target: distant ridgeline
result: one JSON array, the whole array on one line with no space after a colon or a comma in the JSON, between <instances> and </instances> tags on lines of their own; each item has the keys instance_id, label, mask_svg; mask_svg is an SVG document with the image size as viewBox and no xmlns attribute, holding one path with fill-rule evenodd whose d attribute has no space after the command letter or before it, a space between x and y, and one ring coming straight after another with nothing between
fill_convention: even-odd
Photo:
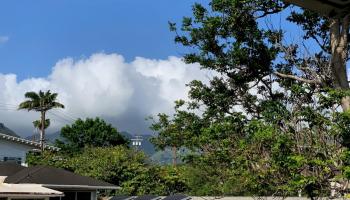
<instances>
[{"instance_id":1,"label":"distant ridgeline","mask_svg":"<svg viewBox=\"0 0 350 200\"><path fill-rule=\"evenodd\" d=\"M0 123L0 133L1 133L12 136L17 137L19 137L15 132L8 128L2 123Z\"/></svg>"},{"instance_id":2,"label":"distant ridgeline","mask_svg":"<svg viewBox=\"0 0 350 200\"><path fill-rule=\"evenodd\" d=\"M148 140L153 136L149 135L142 135L142 140L143 138L141 145L138 149L144 152L155 162L161 164L167 164L172 162L172 154L170 150L160 151L156 152L154 145ZM48 143L52 144L56 141L55 140L60 138L60 131L49 134L46 134L46 139ZM130 140L135 136L125 131L123 132L119 132L125 137ZM40 135L34 135L26 137L26 139L31 140L35 139L38 140L39 136ZM180 159L179 162L181 162Z\"/></svg>"},{"instance_id":3,"label":"distant ridgeline","mask_svg":"<svg viewBox=\"0 0 350 200\"><path fill-rule=\"evenodd\" d=\"M147 155L151 156L156 152L153 144L149 142L149 139L153 136L149 135L142 135L143 140L141 145L140 150L144 151ZM55 140L60 138L60 132L58 131L50 134L46 134L46 141L49 143L53 144L55 141ZM134 136L127 132L120 132L121 134L122 135L128 139L131 140ZM36 138L38 141L39 136L37 133L36 135L32 135L25 138L29 140L33 140L33 138Z\"/></svg>"}]
</instances>

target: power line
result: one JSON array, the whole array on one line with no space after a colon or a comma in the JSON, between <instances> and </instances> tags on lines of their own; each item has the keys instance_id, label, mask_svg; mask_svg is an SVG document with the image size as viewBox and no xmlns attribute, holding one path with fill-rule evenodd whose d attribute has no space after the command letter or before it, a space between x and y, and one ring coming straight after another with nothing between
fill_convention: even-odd
<instances>
[{"instance_id":1,"label":"power line","mask_svg":"<svg viewBox=\"0 0 350 200\"><path fill-rule=\"evenodd\" d=\"M63 120L64 121L70 123L72 123L73 120L70 120L64 117L63 117L60 115L51 111L48 111L48 114L52 115L53 117L61 121Z\"/></svg>"},{"instance_id":2,"label":"power line","mask_svg":"<svg viewBox=\"0 0 350 200\"><path fill-rule=\"evenodd\" d=\"M75 115L67 111L59 110L49 110L48 113L52 115L55 118L61 121L69 122L70 123L75 121L79 118L77 117L75 117ZM0 102L0 111L18 111L18 105L2 102Z\"/></svg>"},{"instance_id":3,"label":"power line","mask_svg":"<svg viewBox=\"0 0 350 200\"><path fill-rule=\"evenodd\" d=\"M54 110L58 113L59 113L64 116L74 121L75 121L79 118L75 117L69 113L67 112L62 111L64 110Z\"/></svg>"}]
</instances>

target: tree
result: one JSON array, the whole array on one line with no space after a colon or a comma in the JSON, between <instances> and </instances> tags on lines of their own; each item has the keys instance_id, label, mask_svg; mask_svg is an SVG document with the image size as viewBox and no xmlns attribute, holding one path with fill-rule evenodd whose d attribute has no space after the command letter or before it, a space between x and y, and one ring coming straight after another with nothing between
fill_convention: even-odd
<instances>
[{"instance_id":1,"label":"tree","mask_svg":"<svg viewBox=\"0 0 350 200\"><path fill-rule=\"evenodd\" d=\"M41 128L41 123L42 125L41 120L36 120L34 121L33 122L33 126L38 129L40 130ZM45 119L45 127L43 128L47 129L50 125L50 119Z\"/></svg>"},{"instance_id":2,"label":"tree","mask_svg":"<svg viewBox=\"0 0 350 200\"><path fill-rule=\"evenodd\" d=\"M309 11L295 11L286 19L299 25L305 32L304 40L311 40L320 46L312 53L306 46L305 55L297 44L285 43L283 30L270 28L258 23L265 18L280 12L289 6L281 1L260 1L212 0L208 7L196 3L193 7L193 17L184 17L181 28L170 22L170 29L176 33L175 42L194 50L184 56L186 63L198 63L205 69L215 71L217 75L213 77L208 84L195 80L188 84L190 88L187 109L192 111L200 108L199 117L201 126L197 128L198 132L189 132L187 139L195 151L193 156L189 157L187 162L202 166L208 176L217 177L215 191L220 194L227 194L223 183L241 177L249 177L253 182L245 187L253 194L268 195L277 194L282 195L293 194L301 188L311 197L326 195L330 189L330 182L341 177L339 173L344 167L341 156L348 144L347 109L348 83L345 83L347 53L349 46L347 41L348 29L347 23L334 28L341 33L331 38L330 30L333 20ZM344 113L340 113L339 106L343 108ZM339 58L336 58L336 54L338 50ZM306 43L301 43L302 48Z\"/></svg>"},{"instance_id":3,"label":"tree","mask_svg":"<svg viewBox=\"0 0 350 200\"><path fill-rule=\"evenodd\" d=\"M331 75L334 84L333 87L344 90L348 90L349 88L346 64L348 59L349 41L348 37L349 33L350 15L344 7L343 10L338 12L331 8L331 5L328 9L328 12L318 11L320 13L318 14L313 13L308 9L315 10L318 6L311 7L311 4L307 5L309 3L302 2L298 2L295 4L301 4L301 6L305 6L307 10L302 14L293 13L294 16L291 18L293 21L303 25L303 29L307 31L306 38L311 38L315 39L322 49L330 55L330 60L327 67L327 65L322 67L331 69ZM350 109L350 97L344 97L342 100L342 109L345 111ZM287 0L287 2L295 3L295 2ZM328 45L331 48L327 48Z\"/></svg>"},{"instance_id":4,"label":"tree","mask_svg":"<svg viewBox=\"0 0 350 200\"><path fill-rule=\"evenodd\" d=\"M82 175L91 177L111 183L120 186L126 181L131 179L138 172L147 167L146 160L147 162L147 158L144 153L135 151L124 146L116 146L114 147L92 147L84 149L81 154L75 156L70 159L70 166L74 171L74 172Z\"/></svg>"},{"instance_id":5,"label":"tree","mask_svg":"<svg viewBox=\"0 0 350 200\"><path fill-rule=\"evenodd\" d=\"M160 150L165 150L165 148L170 147L172 151L172 161L174 167L177 163L177 152L180 147L186 146L186 141L188 141L189 134L193 134L196 130L191 127L194 127L194 123L196 122L197 116L193 113L186 112L179 109L185 102L181 100L176 102L175 113L171 120L167 114L158 114L157 120L151 117L153 123L150 128L156 133L156 136L151 138L151 142ZM191 126L189 124L187 123L191 123Z\"/></svg>"},{"instance_id":6,"label":"tree","mask_svg":"<svg viewBox=\"0 0 350 200\"><path fill-rule=\"evenodd\" d=\"M39 132L41 129L41 120L37 120L33 121L33 124L34 128L38 130ZM45 129L47 129L50 125L50 119L45 119ZM36 136L35 135L33 139L36 140Z\"/></svg>"},{"instance_id":7,"label":"tree","mask_svg":"<svg viewBox=\"0 0 350 200\"><path fill-rule=\"evenodd\" d=\"M44 92L40 90L38 93L34 92L29 92L25 93L25 98L29 99L21 103L20 104L18 109L24 109L29 111L33 110L37 112L40 112L41 116L41 126L40 141L41 151L44 151L45 141L45 132L46 112L54 108L64 108L64 105L56 101L58 94L56 93L51 93L50 90Z\"/></svg>"},{"instance_id":8,"label":"tree","mask_svg":"<svg viewBox=\"0 0 350 200\"><path fill-rule=\"evenodd\" d=\"M119 133L115 128L108 124L103 120L99 118L92 119L90 118L84 119L86 120L79 119L74 122L74 124L62 127L60 135L61 135L62 139L56 141L57 146L68 152L72 154L81 152L85 147L109 147L113 146L122 145L126 146L129 142L126 138Z\"/></svg>"}]
</instances>

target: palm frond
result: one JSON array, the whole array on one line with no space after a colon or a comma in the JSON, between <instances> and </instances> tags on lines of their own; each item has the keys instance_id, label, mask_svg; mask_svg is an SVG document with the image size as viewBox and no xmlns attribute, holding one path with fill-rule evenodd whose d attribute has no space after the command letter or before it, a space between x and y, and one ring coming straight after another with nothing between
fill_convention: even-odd
<instances>
[{"instance_id":1,"label":"palm frond","mask_svg":"<svg viewBox=\"0 0 350 200\"><path fill-rule=\"evenodd\" d=\"M38 94L32 91L30 92L26 92L25 94L25 98L31 99L34 100L38 100L39 98Z\"/></svg>"},{"instance_id":2,"label":"palm frond","mask_svg":"<svg viewBox=\"0 0 350 200\"><path fill-rule=\"evenodd\" d=\"M52 106L53 104L52 108L64 108L66 107L62 104L58 102L53 102Z\"/></svg>"},{"instance_id":3,"label":"palm frond","mask_svg":"<svg viewBox=\"0 0 350 200\"><path fill-rule=\"evenodd\" d=\"M41 129L41 124L42 126L41 121L42 120L35 120L34 122L33 120L33 124L35 128ZM45 119L45 125L44 126L46 130L50 125L50 119Z\"/></svg>"},{"instance_id":4,"label":"palm frond","mask_svg":"<svg viewBox=\"0 0 350 200\"><path fill-rule=\"evenodd\" d=\"M25 109L29 111L34 110L39 106L39 102L28 100L23 102L19 105L18 109L20 110L21 109Z\"/></svg>"}]
</instances>

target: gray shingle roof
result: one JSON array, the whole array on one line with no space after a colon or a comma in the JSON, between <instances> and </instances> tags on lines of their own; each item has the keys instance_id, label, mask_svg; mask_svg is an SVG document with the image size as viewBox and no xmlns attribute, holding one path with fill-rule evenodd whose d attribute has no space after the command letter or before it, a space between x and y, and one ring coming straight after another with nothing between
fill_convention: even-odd
<instances>
[{"instance_id":1,"label":"gray shingle roof","mask_svg":"<svg viewBox=\"0 0 350 200\"><path fill-rule=\"evenodd\" d=\"M120 195L116 195L118 196L114 196L110 199L108 200L130 200L135 198L137 197L130 196Z\"/></svg>"},{"instance_id":2,"label":"gray shingle roof","mask_svg":"<svg viewBox=\"0 0 350 200\"><path fill-rule=\"evenodd\" d=\"M75 189L73 188L106 189L117 189L118 187L114 185L101 181L88 177L79 175L66 170L47 166L34 166L32 167L25 168L18 172L14 174L9 176L5 179L5 183L19 184L24 183L29 183L40 184L47 187L52 188L70 188Z\"/></svg>"},{"instance_id":3,"label":"gray shingle roof","mask_svg":"<svg viewBox=\"0 0 350 200\"><path fill-rule=\"evenodd\" d=\"M160 200L161 198L161 197L153 195L142 195L144 196L139 196L132 200Z\"/></svg>"},{"instance_id":4,"label":"gray shingle roof","mask_svg":"<svg viewBox=\"0 0 350 200\"><path fill-rule=\"evenodd\" d=\"M168 196L161 200L189 200L192 198L182 194L175 194L173 195Z\"/></svg>"},{"instance_id":5,"label":"gray shingle roof","mask_svg":"<svg viewBox=\"0 0 350 200\"><path fill-rule=\"evenodd\" d=\"M9 176L15 174L20 171L24 169L25 167L22 166L16 163L10 162L0 162L0 176Z\"/></svg>"}]
</instances>

